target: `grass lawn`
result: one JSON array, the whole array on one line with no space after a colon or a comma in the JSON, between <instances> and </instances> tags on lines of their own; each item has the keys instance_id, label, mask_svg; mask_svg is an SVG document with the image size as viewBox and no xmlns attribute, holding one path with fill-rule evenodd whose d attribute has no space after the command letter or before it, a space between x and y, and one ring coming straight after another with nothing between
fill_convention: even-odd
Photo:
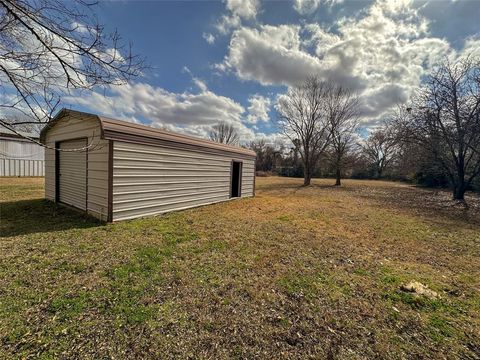
<instances>
[{"instance_id":1,"label":"grass lawn","mask_svg":"<svg viewBox=\"0 0 480 360\"><path fill-rule=\"evenodd\" d=\"M87 358L91 359L174 358L314 358L345 359L384 358L480 359L480 214L478 197L470 196L468 209L449 201L450 194L391 182L346 180L341 188L332 187L333 180L314 180L312 187L301 187L301 179L257 178L257 196L156 217L105 225L43 200L43 181L38 179L5 179L0 179L1 222L0 255L0 358ZM417 297L400 289L401 285L415 279L439 294L438 298Z\"/></svg>"}]
</instances>

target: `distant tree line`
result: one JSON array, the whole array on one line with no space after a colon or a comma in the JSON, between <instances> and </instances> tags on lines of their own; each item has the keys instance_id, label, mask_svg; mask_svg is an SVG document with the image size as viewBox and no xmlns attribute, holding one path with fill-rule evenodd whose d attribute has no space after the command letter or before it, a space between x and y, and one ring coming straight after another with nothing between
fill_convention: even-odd
<instances>
[{"instance_id":1,"label":"distant tree line","mask_svg":"<svg viewBox=\"0 0 480 360\"><path fill-rule=\"evenodd\" d=\"M363 136L359 134L360 100L354 93L343 87L321 81L319 77L311 77L301 84L291 88L277 101L278 124L283 133L292 143L288 146L277 144L268 144L263 140L251 142L248 146L257 153L256 172L300 177L304 177L304 185L309 185L312 177L323 176L335 178L335 184L340 185L342 177L370 179L387 179L404 180L427 186L450 187L454 199L463 200L465 191L469 189L480 191L480 59L470 55L453 61L447 60L431 72L408 104L399 105L398 109L381 124Z\"/></svg>"}]
</instances>

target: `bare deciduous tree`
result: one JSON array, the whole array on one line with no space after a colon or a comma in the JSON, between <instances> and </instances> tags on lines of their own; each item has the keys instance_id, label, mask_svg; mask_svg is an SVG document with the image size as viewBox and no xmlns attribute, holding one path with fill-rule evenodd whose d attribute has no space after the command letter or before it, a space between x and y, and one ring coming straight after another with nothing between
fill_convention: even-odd
<instances>
[{"instance_id":1,"label":"bare deciduous tree","mask_svg":"<svg viewBox=\"0 0 480 360\"><path fill-rule=\"evenodd\" d=\"M237 129L232 125L225 122L220 122L219 124L212 126L212 130L210 131L209 136L210 140L221 143L231 145L239 145L240 138Z\"/></svg>"},{"instance_id":2,"label":"bare deciduous tree","mask_svg":"<svg viewBox=\"0 0 480 360\"><path fill-rule=\"evenodd\" d=\"M302 84L289 88L287 93L279 99L277 106L279 124L284 134L294 143L300 143L299 150L304 168L304 185L310 185L313 172L320 157L328 146L330 138L329 122L328 121L326 107L326 99L328 92L331 88L326 82L321 81L319 77L311 76L305 80Z\"/></svg>"},{"instance_id":3,"label":"bare deciduous tree","mask_svg":"<svg viewBox=\"0 0 480 360\"><path fill-rule=\"evenodd\" d=\"M359 98L349 90L340 86L333 86L327 95L326 103L327 107L327 113L331 137L331 160L335 168L336 178L335 186L340 186L342 170L345 160L347 154L355 144L357 130L359 122Z\"/></svg>"},{"instance_id":4,"label":"bare deciduous tree","mask_svg":"<svg viewBox=\"0 0 480 360\"><path fill-rule=\"evenodd\" d=\"M277 163L283 161L283 155L285 151L285 145L281 142L268 143L263 139L259 139L252 141L248 144L248 148L256 152L256 170L259 171L268 172L276 170Z\"/></svg>"},{"instance_id":5,"label":"bare deciduous tree","mask_svg":"<svg viewBox=\"0 0 480 360\"><path fill-rule=\"evenodd\" d=\"M394 132L392 123L386 123L381 127L376 129L371 132L368 137L361 145L363 154L374 168L376 178L381 178L385 170L394 160L397 153L397 140L396 135Z\"/></svg>"},{"instance_id":6,"label":"bare deciduous tree","mask_svg":"<svg viewBox=\"0 0 480 360\"><path fill-rule=\"evenodd\" d=\"M122 45L120 37L117 33L106 34L102 25L97 22L95 14L95 2L79 0L66 1L56 0L0 0L0 80L2 92L0 107L0 124L14 131L19 126L30 124L43 125L48 123L60 105L62 97L73 90L91 90L99 86L118 85L123 84L129 79L140 74L143 68L143 60L132 54L130 46Z\"/></svg>"},{"instance_id":7,"label":"bare deciduous tree","mask_svg":"<svg viewBox=\"0 0 480 360\"><path fill-rule=\"evenodd\" d=\"M458 59L453 62L447 60L432 72L414 100L413 105L399 120L406 138L414 141L426 151L430 152L447 175L452 185L453 199L463 200L465 192L475 178L480 176L480 58L469 56Z\"/></svg>"}]
</instances>

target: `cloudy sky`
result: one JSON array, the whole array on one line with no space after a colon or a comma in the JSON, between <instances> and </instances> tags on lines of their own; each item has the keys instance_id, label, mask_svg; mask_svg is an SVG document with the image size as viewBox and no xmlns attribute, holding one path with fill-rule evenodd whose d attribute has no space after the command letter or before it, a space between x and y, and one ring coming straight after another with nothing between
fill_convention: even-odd
<instances>
[{"instance_id":1,"label":"cloudy sky","mask_svg":"<svg viewBox=\"0 0 480 360\"><path fill-rule=\"evenodd\" d=\"M142 77L125 86L108 89L106 93L85 94L80 98L71 96L65 99L65 106L135 121L205 137L210 126L222 120L233 123L239 128L244 141L266 136L272 142L278 132L275 122L275 103L278 96L311 73L354 89L361 97L364 128L368 129L384 117L398 103L406 101L422 80L422 76L442 58L469 52L480 52L480 0L441 0L419 1L400 0L382 1L299 0L291 1L227 0L223 2L199 1L102 2L98 14L100 20L109 29L117 28L125 40L133 43L135 52L146 57L151 67Z\"/></svg>"}]
</instances>

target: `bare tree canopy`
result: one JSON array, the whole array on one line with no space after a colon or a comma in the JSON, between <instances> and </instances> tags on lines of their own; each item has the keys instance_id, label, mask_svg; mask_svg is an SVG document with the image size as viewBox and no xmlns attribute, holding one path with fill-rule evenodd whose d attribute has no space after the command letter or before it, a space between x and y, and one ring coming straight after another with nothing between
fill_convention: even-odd
<instances>
[{"instance_id":1,"label":"bare tree canopy","mask_svg":"<svg viewBox=\"0 0 480 360\"><path fill-rule=\"evenodd\" d=\"M268 172L276 170L277 162L283 160L282 156L285 151L285 146L282 142L276 143L268 143L263 139L260 139L252 141L248 144L248 148L256 152L256 171Z\"/></svg>"},{"instance_id":2,"label":"bare tree canopy","mask_svg":"<svg viewBox=\"0 0 480 360\"><path fill-rule=\"evenodd\" d=\"M287 93L280 98L277 105L279 125L283 132L293 143L300 142L299 152L304 166L304 185L310 185L313 172L320 157L324 152L329 143L330 137L330 132L326 106L326 101L327 95L332 88L328 83L321 81L319 77L311 76L305 80L302 84L289 88Z\"/></svg>"},{"instance_id":3,"label":"bare tree canopy","mask_svg":"<svg viewBox=\"0 0 480 360\"><path fill-rule=\"evenodd\" d=\"M350 90L340 86L333 86L327 94L326 102L330 133L331 133L331 161L335 167L336 179L335 186L340 186L342 169L347 154L355 144L356 137L356 133L359 123L359 100L358 96L350 91Z\"/></svg>"},{"instance_id":4,"label":"bare tree canopy","mask_svg":"<svg viewBox=\"0 0 480 360\"><path fill-rule=\"evenodd\" d=\"M452 185L454 199L463 200L464 194L474 179L480 175L480 58L471 56L452 61L447 60L432 72L414 100L413 105L401 114L397 119L406 139L413 141L422 146L424 150L430 152L446 173Z\"/></svg>"},{"instance_id":5,"label":"bare tree canopy","mask_svg":"<svg viewBox=\"0 0 480 360\"><path fill-rule=\"evenodd\" d=\"M63 96L76 89L91 90L96 86L118 85L123 84L131 78L140 74L143 68L143 60L132 54L130 46L123 45L118 33L106 34L102 25L97 22L94 10L97 3L80 0L73 1L49 0L0 0L0 82L1 86L0 117L0 124L15 131L18 126L29 124L46 124L52 117L53 113L57 111Z\"/></svg>"},{"instance_id":6,"label":"bare tree canopy","mask_svg":"<svg viewBox=\"0 0 480 360\"><path fill-rule=\"evenodd\" d=\"M239 145L240 138L237 129L232 125L225 122L220 122L219 124L212 126L212 130L210 131L209 136L210 140L221 143L231 145Z\"/></svg>"},{"instance_id":7,"label":"bare tree canopy","mask_svg":"<svg viewBox=\"0 0 480 360\"><path fill-rule=\"evenodd\" d=\"M376 179L381 178L386 168L395 160L398 150L396 132L395 134L393 123L389 122L382 125L382 126L372 131L367 138L361 145L362 151L368 162L373 167Z\"/></svg>"}]
</instances>

